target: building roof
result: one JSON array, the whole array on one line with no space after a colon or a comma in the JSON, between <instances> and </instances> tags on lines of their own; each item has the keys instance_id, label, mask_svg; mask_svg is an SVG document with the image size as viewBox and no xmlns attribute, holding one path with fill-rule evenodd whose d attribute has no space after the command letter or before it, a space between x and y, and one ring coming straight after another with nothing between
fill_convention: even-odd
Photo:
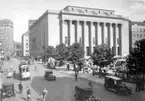
<instances>
[{"instance_id":1,"label":"building roof","mask_svg":"<svg viewBox=\"0 0 145 101\"><path fill-rule=\"evenodd\" d=\"M130 25L135 25L136 24L141 26L145 26L145 22L140 22L134 21L130 23L132 24Z\"/></svg>"},{"instance_id":2,"label":"building roof","mask_svg":"<svg viewBox=\"0 0 145 101\"><path fill-rule=\"evenodd\" d=\"M114 76L107 76L105 77L110 78L116 80L123 80L121 78Z\"/></svg>"},{"instance_id":3,"label":"building roof","mask_svg":"<svg viewBox=\"0 0 145 101\"><path fill-rule=\"evenodd\" d=\"M86 9L95 10L107 11L116 12L113 10L99 9L95 8L86 7L74 6L68 5L68 6L63 9L65 9L69 7L80 8Z\"/></svg>"}]
</instances>

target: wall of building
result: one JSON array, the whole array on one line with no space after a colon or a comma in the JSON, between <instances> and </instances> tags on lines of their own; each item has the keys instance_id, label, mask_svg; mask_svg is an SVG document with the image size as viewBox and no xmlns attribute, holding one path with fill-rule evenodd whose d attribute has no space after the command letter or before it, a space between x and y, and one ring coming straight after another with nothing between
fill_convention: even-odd
<instances>
[{"instance_id":1,"label":"wall of building","mask_svg":"<svg viewBox=\"0 0 145 101\"><path fill-rule=\"evenodd\" d=\"M0 20L0 43L3 43L1 44L2 50L3 52L4 50L4 55L11 55L13 52L14 47L13 38L13 22L7 19L2 19L4 20Z\"/></svg>"},{"instance_id":2,"label":"wall of building","mask_svg":"<svg viewBox=\"0 0 145 101\"><path fill-rule=\"evenodd\" d=\"M131 26L130 31L130 49L134 48L135 45L134 44L135 42L141 40L141 39L145 39L145 23L143 22L131 22L130 25Z\"/></svg>"},{"instance_id":3,"label":"wall of building","mask_svg":"<svg viewBox=\"0 0 145 101\"><path fill-rule=\"evenodd\" d=\"M59 44L59 23L58 14L54 14L50 13L48 15L48 37L49 41L48 39L48 45L54 46L54 47Z\"/></svg>"},{"instance_id":4,"label":"wall of building","mask_svg":"<svg viewBox=\"0 0 145 101\"><path fill-rule=\"evenodd\" d=\"M29 31L25 33L22 35L22 52L23 56L29 56L30 55L29 48Z\"/></svg>"},{"instance_id":5,"label":"wall of building","mask_svg":"<svg viewBox=\"0 0 145 101\"><path fill-rule=\"evenodd\" d=\"M43 45L48 46L48 16L47 14L39 18L36 22L37 23L34 23L33 27L30 27L29 30L30 31L29 36L29 38L30 42L29 40L30 46L30 53L32 56L36 56L41 55L41 54L43 51L42 47Z\"/></svg>"}]
</instances>

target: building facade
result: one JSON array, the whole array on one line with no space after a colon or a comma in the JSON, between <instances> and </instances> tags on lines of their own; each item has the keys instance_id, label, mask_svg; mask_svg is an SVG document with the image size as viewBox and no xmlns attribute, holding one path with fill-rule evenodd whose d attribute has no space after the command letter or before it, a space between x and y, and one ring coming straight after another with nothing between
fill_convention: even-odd
<instances>
[{"instance_id":1,"label":"building facade","mask_svg":"<svg viewBox=\"0 0 145 101\"><path fill-rule=\"evenodd\" d=\"M63 43L67 45L67 46L71 45L76 42L77 42L81 43L84 49L85 53L85 55L90 55L93 51L96 45L104 44L108 44L108 45L112 50L112 52L116 55L121 55L128 54L129 52L129 19L125 18L120 15L115 15L115 11L109 10L99 9L80 7L72 6L68 6L63 9L59 11L48 10L41 16L31 25L29 29L30 31L29 38L30 36L30 51L31 55L40 55L43 51L42 47L45 46L52 45L50 46L55 46L59 44L59 43Z\"/></svg>"},{"instance_id":2,"label":"building facade","mask_svg":"<svg viewBox=\"0 0 145 101\"><path fill-rule=\"evenodd\" d=\"M13 22L7 19L2 19L4 20L0 20L0 38L1 48L1 52L3 52L3 55L8 56L12 54L13 52L14 45L13 40Z\"/></svg>"},{"instance_id":3,"label":"building facade","mask_svg":"<svg viewBox=\"0 0 145 101\"><path fill-rule=\"evenodd\" d=\"M29 50L29 31L28 31L22 35L22 56L29 56L30 55Z\"/></svg>"},{"instance_id":4,"label":"building facade","mask_svg":"<svg viewBox=\"0 0 145 101\"><path fill-rule=\"evenodd\" d=\"M14 42L14 53L13 51L14 54L12 55L17 56L22 56L22 44L19 42Z\"/></svg>"},{"instance_id":5,"label":"building facade","mask_svg":"<svg viewBox=\"0 0 145 101\"><path fill-rule=\"evenodd\" d=\"M135 45L134 45L136 41L138 41L142 39L145 39L145 22L130 22L130 37L129 35L130 39L129 38L130 42L129 40L130 50L133 48L134 48Z\"/></svg>"}]
</instances>

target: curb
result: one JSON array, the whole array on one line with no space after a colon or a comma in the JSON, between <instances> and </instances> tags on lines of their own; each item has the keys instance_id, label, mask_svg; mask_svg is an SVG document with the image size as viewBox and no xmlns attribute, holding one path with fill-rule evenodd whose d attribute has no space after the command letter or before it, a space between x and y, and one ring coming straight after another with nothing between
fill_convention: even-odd
<instances>
[{"instance_id":1,"label":"curb","mask_svg":"<svg viewBox=\"0 0 145 101\"><path fill-rule=\"evenodd\" d=\"M36 91L39 96L41 96L41 94L35 85L36 84L31 84L31 87Z\"/></svg>"}]
</instances>

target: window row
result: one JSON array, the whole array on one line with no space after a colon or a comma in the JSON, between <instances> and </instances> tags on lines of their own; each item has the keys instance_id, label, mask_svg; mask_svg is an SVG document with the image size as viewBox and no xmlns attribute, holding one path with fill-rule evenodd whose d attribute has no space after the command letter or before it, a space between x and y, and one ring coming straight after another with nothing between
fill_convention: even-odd
<instances>
[{"instance_id":1,"label":"window row","mask_svg":"<svg viewBox=\"0 0 145 101\"><path fill-rule=\"evenodd\" d=\"M143 28L133 28L133 31L141 32L145 32L145 29Z\"/></svg>"},{"instance_id":2,"label":"window row","mask_svg":"<svg viewBox=\"0 0 145 101\"><path fill-rule=\"evenodd\" d=\"M145 34L138 34L134 33L134 37L145 37Z\"/></svg>"}]
</instances>

